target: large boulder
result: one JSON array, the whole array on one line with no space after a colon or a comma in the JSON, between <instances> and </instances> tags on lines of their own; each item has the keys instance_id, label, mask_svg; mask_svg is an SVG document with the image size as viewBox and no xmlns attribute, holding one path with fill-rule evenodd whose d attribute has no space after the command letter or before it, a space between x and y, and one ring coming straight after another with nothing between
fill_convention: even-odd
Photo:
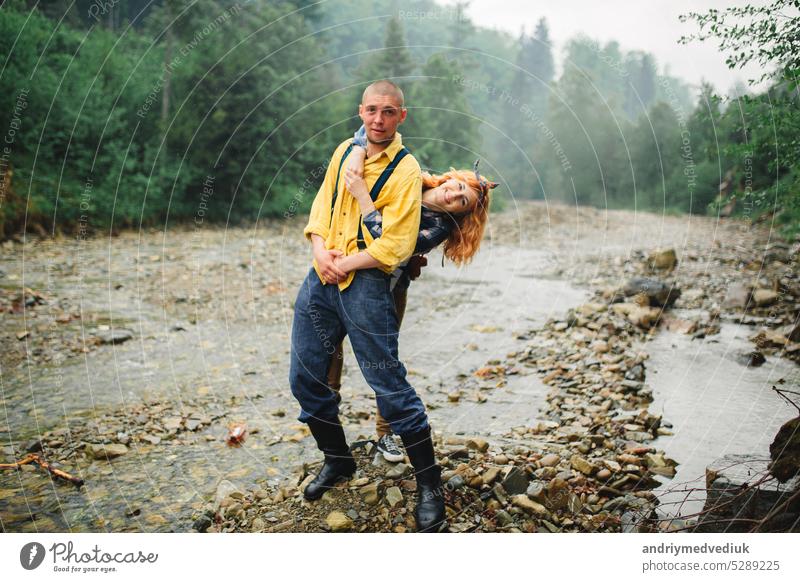
<instances>
[{"instance_id":1,"label":"large boulder","mask_svg":"<svg viewBox=\"0 0 800 582\"><path fill-rule=\"evenodd\" d=\"M785 423L779 430L774 440L770 446L770 456L772 461L769 467L770 473L783 483L800 473L800 416Z\"/></svg>"},{"instance_id":2,"label":"large boulder","mask_svg":"<svg viewBox=\"0 0 800 582\"><path fill-rule=\"evenodd\" d=\"M800 476L795 477L783 485L776 480L767 480L754 486L768 471L768 460L762 455L728 455L715 461L706 468L706 486L707 498L695 531L702 532L724 532L729 533L750 531L758 520L762 520L777 506L788 500L800 486ZM784 531L788 528L795 532L800 531L800 502L795 502L759 528L759 531Z\"/></svg>"}]
</instances>

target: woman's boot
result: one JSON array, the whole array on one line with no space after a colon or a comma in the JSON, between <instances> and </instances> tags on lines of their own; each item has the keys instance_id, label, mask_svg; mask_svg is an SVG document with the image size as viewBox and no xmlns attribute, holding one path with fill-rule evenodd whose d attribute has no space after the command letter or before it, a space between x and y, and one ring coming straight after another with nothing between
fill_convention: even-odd
<instances>
[{"instance_id":1,"label":"woman's boot","mask_svg":"<svg viewBox=\"0 0 800 582\"><path fill-rule=\"evenodd\" d=\"M309 500L319 499L327 491L334 487L336 483L350 478L356 470L356 464L347 444L343 428L337 419L333 421L325 421L317 419L309 419L308 425L317 443L318 447L325 455L325 460L322 468L316 478L310 482L304 491L304 497Z\"/></svg>"},{"instance_id":2,"label":"woman's boot","mask_svg":"<svg viewBox=\"0 0 800 582\"><path fill-rule=\"evenodd\" d=\"M415 513L417 532L437 532L444 528L445 516L444 490L441 479L441 469L436 463L430 428L429 427L418 432L402 434L401 437L412 465L414 467L417 485L417 501Z\"/></svg>"}]
</instances>

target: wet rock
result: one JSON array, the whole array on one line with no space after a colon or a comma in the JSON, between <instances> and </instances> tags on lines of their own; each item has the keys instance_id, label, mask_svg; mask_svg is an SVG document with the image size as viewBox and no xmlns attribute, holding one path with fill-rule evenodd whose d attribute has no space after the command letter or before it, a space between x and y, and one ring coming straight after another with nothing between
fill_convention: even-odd
<instances>
[{"instance_id":1,"label":"wet rock","mask_svg":"<svg viewBox=\"0 0 800 582\"><path fill-rule=\"evenodd\" d=\"M95 334L101 344L120 344L133 338L134 336L133 332L130 330L119 328L116 329L99 331Z\"/></svg>"},{"instance_id":2,"label":"wet rock","mask_svg":"<svg viewBox=\"0 0 800 582\"><path fill-rule=\"evenodd\" d=\"M43 442L39 439L34 439L27 442L24 448L26 452L31 453L37 453L42 452L43 448Z\"/></svg>"},{"instance_id":3,"label":"wet rock","mask_svg":"<svg viewBox=\"0 0 800 582\"><path fill-rule=\"evenodd\" d=\"M340 511L332 511L326 518L326 523L332 532L350 531L353 527L354 523L352 519Z\"/></svg>"},{"instance_id":4,"label":"wet rock","mask_svg":"<svg viewBox=\"0 0 800 582\"><path fill-rule=\"evenodd\" d=\"M757 350L753 350L753 351L742 353L736 356L736 361L742 365L748 367L758 367L762 365L766 362L766 358L763 353L762 353Z\"/></svg>"},{"instance_id":5,"label":"wet rock","mask_svg":"<svg viewBox=\"0 0 800 582\"><path fill-rule=\"evenodd\" d=\"M128 452L128 448L122 444L97 444L87 443L85 450L90 457L94 459L101 460L108 459L108 460L122 456Z\"/></svg>"},{"instance_id":6,"label":"wet rock","mask_svg":"<svg viewBox=\"0 0 800 582\"><path fill-rule=\"evenodd\" d=\"M769 467L770 473L783 483L789 480L800 472L800 416L787 422L780 428L769 448L771 460Z\"/></svg>"},{"instance_id":7,"label":"wet rock","mask_svg":"<svg viewBox=\"0 0 800 582\"><path fill-rule=\"evenodd\" d=\"M212 525L212 521L210 517L204 514L199 517L193 524L193 529L201 533L206 532L208 528Z\"/></svg>"},{"instance_id":8,"label":"wet rock","mask_svg":"<svg viewBox=\"0 0 800 582\"><path fill-rule=\"evenodd\" d=\"M748 532L753 526L753 522L736 520L761 520L776 506L787 500L800 486L800 477L794 477L784 484L772 479L753 487L755 476L764 474L768 469L768 462L762 456L744 455L727 455L708 466L706 470L707 498L695 532ZM765 524L759 531L777 531L781 523L770 522ZM794 531L798 531L798 523L794 522ZM786 508L790 511L796 511L800 508Z\"/></svg>"},{"instance_id":9,"label":"wet rock","mask_svg":"<svg viewBox=\"0 0 800 582\"><path fill-rule=\"evenodd\" d=\"M517 467L513 467L503 480L502 483L503 488L508 495L516 495L525 493L529 483L529 478L526 472Z\"/></svg>"},{"instance_id":10,"label":"wet rock","mask_svg":"<svg viewBox=\"0 0 800 582\"><path fill-rule=\"evenodd\" d=\"M670 285L656 279L644 278L634 278L627 283L623 289L623 293L626 297L641 296L647 299L646 304L652 307L669 307L680 297L681 291L674 284Z\"/></svg>"}]
</instances>

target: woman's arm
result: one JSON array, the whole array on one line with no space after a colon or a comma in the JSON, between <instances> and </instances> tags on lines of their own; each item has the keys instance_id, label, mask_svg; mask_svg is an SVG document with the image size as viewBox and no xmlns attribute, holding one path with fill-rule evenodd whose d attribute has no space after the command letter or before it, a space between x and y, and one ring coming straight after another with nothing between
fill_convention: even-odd
<instances>
[{"instance_id":1,"label":"woman's arm","mask_svg":"<svg viewBox=\"0 0 800 582\"><path fill-rule=\"evenodd\" d=\"M366 133L364 125L363 125L354 133L353 146L351 153L348 159L347 169L352 170L354 174L362 178L364 174L364 162L367 156L366 151L367 144Z\"/></svg>"},{"instance_id":2,"label":"woman's arm","mask_svg":"<svg viewBox=\"0 0 800 582\"><path fill-rule=\"evenodd\" d=\"M357 201L361 210L361 214L365 217L376 210L365 181L363 177L358 175L349 167L345 170L345 184L348 190Z\"/></svg>"}]
</instances>

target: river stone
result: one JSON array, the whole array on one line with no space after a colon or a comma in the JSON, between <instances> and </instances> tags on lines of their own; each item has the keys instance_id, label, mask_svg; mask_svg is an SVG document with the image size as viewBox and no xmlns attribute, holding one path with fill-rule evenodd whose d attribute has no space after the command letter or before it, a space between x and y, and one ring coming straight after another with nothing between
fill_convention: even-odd
<instances>
[{"instance_id":1,"label":"river stone","mask_svg":"<svg viewBox=\"0 0 800 582\"><path fill-rule=\"evenodd\" d=\"M332 511L326 518L326 522L332 532L339 532L351 530L354 524L352 519L340 511Z\"/></svg>"},{"instance_id":2,"label":"river stone","mask_svg":"<svg viewBox=\"0 0 800 582\"><path fill-rule=\"evenodd\" d=\"M740 283L734 283L727 287L725 297L722 303L722 307L728 309L744 309L751 297L751 287Z\"/></svg>"},{"instance_id":3,"label":"river stone","mask_svg":"<svg viewBox=\"0 0 800 582\"><path fill-rule=\"evenodd\" d=\"M566 480L559 478L554 478L548 482L545 488L547 495L547 506L554 510L563 509L567 505L569 497L569 485Z\"/></svg>"},{"instance_id":4,"label":"river stone","mask_svg":"<svg viewBox=\"0 0 800 582\"><path fill-rule=\"evenodd\" d=\"M766 362L766 357L760 352L754 349L753 351L741 353L736 356L737 362L746 367L758 367L762 365Z\"/></svg>"},{"instance_id":5,"label":"river stone","mask_svg":"<svg viewBox=\"0 0 800 582\"><path fill-rule=\"evenodd\" d=\"M466 440L466 446L471 449L476 450L482 453L487 451L489 447L489 443L484 439L478 437L474 437Z\"/></svg>"},{"instance_id":6,"label":"river stone","mask_svg":"<svg viewBox=\"0 0 800 582\"><path fill-rule=\"evenodd\" d=\"M467 484L463 476L459 474L455 474L447 480L446 485L447 483L447 488L451 490L455 490L463 487Z\"/></svg>"},{"instance_id":7,"label":"river stone","mask_svg":"<svg viewBox=\"0 0 800 582\"><path fill-rule=\"evenodd\" d=\"M544 485L540 480L531 482L526 491L526 495L532 499L542 502L545 501L545 489Z\"/></svg>"},{"instance_id":8,"label":"river stone","mask_svg":"<svg viewBox=\"0 0 800 582\"><path fill-rule=\"evenodd\" d=\"M499 474L501 470L497 467L490 467L481 475L482 483L488 485L495 481Z\"/></svg>"},{"instance_id":9,"label":"river stone","mask_svg":"<svg viewBox=\"0 0 800 582\"><path fill-rule=\"evenodd\" d=\"M495 520L498 526L502 527L510 525L514 523L513 517L506 511L502 509L500 509L495 512Z\"/></svg>"},{"instance_id":10,"label":"river stone","mask_svg":"<svg viewBox=\"0 0 800 582\"><path fill-rule=\"evenodd\" d=\"M373 482L364 486L359 489L359 493L362 497L364 501L367 505L375 505L379 502L378 486L378 482Z\"/></svg>"},{"instance_id":11,"label":"river stone","mask_svg":"<svg viewBox=\"0 0 800 582\"><path fill-rule=\"evenodd\" d=\"M532 500L526 495L522 494L520 495L516 495L512 497L512 502L515 507L518 507L531 514L542 517L547 515L547 510L543 505Z\"/></svg>"},{"instance_id":12,"label":"river stone","mask_svg":"<svg viewBox=\"0 0 800 582\"><path fill-rule=\"evenodd\" d=\"M201 515L193 524L193 529L201 533L206 532L208 528L213 524L211 518L206 515Z\"/></svg>"},{"instance_id":13,"label":"river stone","mask_svg":"<svg viewBox=\"0 0 800 582\"><path fill-rule=\"evenodd\" d=\"M85 449L88 455L93 458L99 460L116 458L125 454L128 452L128 448L122 444L96 444L88 443Z\"/></svg>"},{"instance_id":14,"label":"river stone","mask_svg":"<svg viewBox=\"0 0 800 582\"><path fill-rule=\"evenodd\" d=\"M96 336L99 340L101 344L120 344L133 338L134 336L133 332L126 329L119 328L110 330L97 332Z\"/></svg>"},{"instance_id":15,"label":"river stone","mask_svg":"<svg viewBox=\"0 0 800 582\"><path fill-rule=\"evenodd\" d=\"M561 459L559 455L555 454L547 454L538 461L542 467L552 467L557 466Z\"/></svg>"},{"instance_id":16,"label":"river stone","mask_svg":"<svg viewBox=\"0 0 800 582\"><path fill-rule=\"evenodd\" d=\"M386 472L386 477L390 479L400 479L408 473L411 468L410 466L401 462L396 464L392 467Z\"/></svg>"},{"instance_id":17,"label":"river stone","mask_svg":"<svg viewBox=\"0 0 800 582\"><path fill-rule=\"evenodd\" d=\"M621 303L612 305L612 310L616 313L624 316L632 323L637 326L648 330L659 319L661 312L660 308L652 307L642 307L634 303Z\"/></svg>"},{"instance_id":18,"label":"river stone","mask_svg":"<svg viewBox=\"0 0 800 582\"><path fill-rule=\"evenodd\" d=\"M758 306L766 306L770 305L776 301L779 297L778 293L772 290L759 288L753 292L752 296L754 303Z\"/></svg>"},{"instance_id":19,"label":"river stone","mask_svg":"<svg viewBox=\"0 0 800 582\"><path fill-rule=\"evenodd\" d=\"M677 264L677 256L675 250L671 248L669 249L658 249L650 253L647 260L648 265L651 269L664 270L669 270L674 269Z\"/></svg>"},{"instance_id":20,"label":"river stone","mask_svg":"<svg viewBox=\"0 0 800 582\"><path fill-rule=\"evenodd\" d=\"M604 481L610 478L612 475L611 471L607 469L600 469L595 476L596 479L600 481Z\"/></svg>"},{"instance_id":21,"label":"river stone","mask_svg":"<svg viewBox=\"0 0 800 582\"><path fill-rule=\"evenodd\" d=\"M385 498L390 507L394 508L403 501L403 497L402 493L398 487L394 486L387 489L385 494Z\"/></svg>"},{"instance_id":22,"label":"river stone","mask_svg":"<svg viewBox=\"0 0 800 582\"><path fill-rule=\"evenodd\" d=\"M527 489L529 481L528 475L524 471L517 467L513 467L511 470L503 480L502 483L503 488L508 495L515 495L524 494Z\"/></svg>"},{"instance_id":23,"label":"river stone","mask_svg":"<svg viewBox=\"0 0 800 582\"><path fill-rule=\"evenodd\" d=\"M642 295L647 298L648 306L655 307L670 307L681 295L681 291L674 284L670 285L657 279L647 278L633 278L623 287L623 292L626 297Z\"/></svg>"},{"instance_id":24,"label":"river stone","mask_svg":"<svg viewBox=\"0 0 800 582\"><path fill-rule=\"evenodd\" d=\"M644 364L638 363L630 368L625 375L625 379L630 381L641 382L645 381L645 369Z\"/></svg>"},{"instance_id":25,"label":"river stone","mask_svg":"<svg viewBox=\"0 0 800 582\"><path fill-rule=\"evenodd\" d=\"M234 493L240 491L233 483L228 480L222 480L218 485L215 493L214 506L215 512L219 509L224 499L228 498Z\"/></svg>"},{"instance_id":26,"label":"river stone","mask_svg":"<svg viewBox=\"0 0 800 582\"><path fill-rule=\"evenodd\" d=\"M583 474L591 477L592 473L598 468L596 466L582 457L578 455L573 455L570 460L571 467Z\"/></svg>"}]
</instances>

